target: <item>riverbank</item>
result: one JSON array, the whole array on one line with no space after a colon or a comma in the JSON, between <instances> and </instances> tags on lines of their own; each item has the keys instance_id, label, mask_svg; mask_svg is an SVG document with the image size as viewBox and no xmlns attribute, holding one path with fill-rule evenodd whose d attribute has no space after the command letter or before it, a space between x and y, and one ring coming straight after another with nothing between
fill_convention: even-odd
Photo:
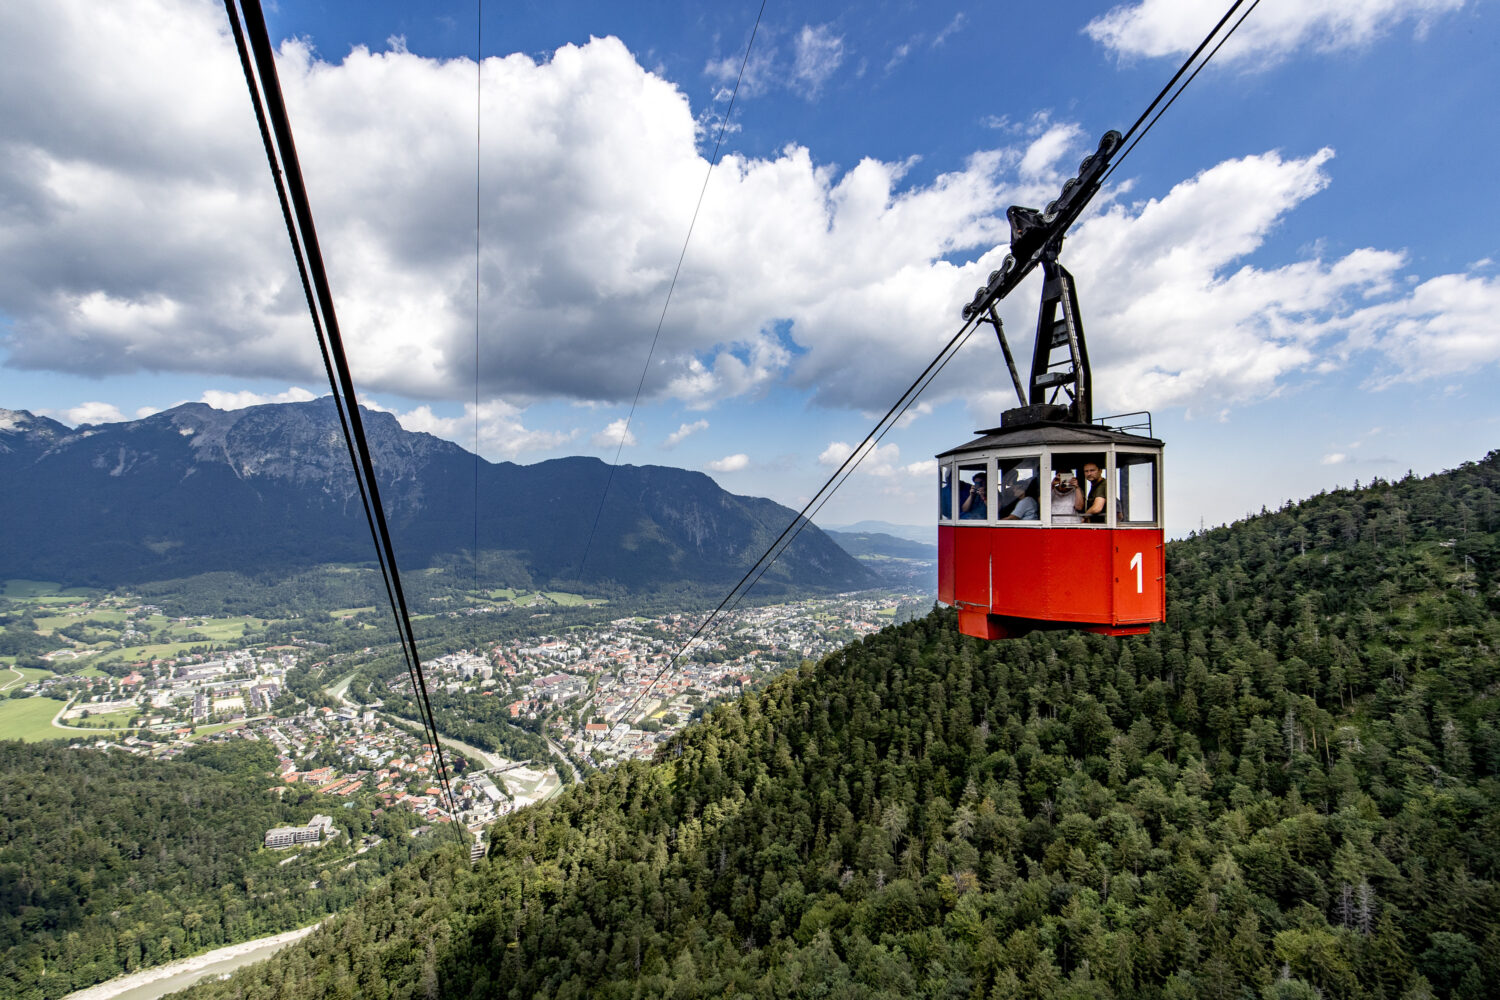
<instances>
[{"instance_id":1,"label":"riverbank","mask_svg":"<svg viewBox=\"0 0 1500 1000\"><path fill-rule=\"evenodd\" d=\"M315 924L304 928L221 948L206 953L126 975L67 995L63 1000L152 1000L183 989L207 977L225 975L243 966L264 960L288 945L310 934L319 925Z\"/></svg>"}]
</instances>

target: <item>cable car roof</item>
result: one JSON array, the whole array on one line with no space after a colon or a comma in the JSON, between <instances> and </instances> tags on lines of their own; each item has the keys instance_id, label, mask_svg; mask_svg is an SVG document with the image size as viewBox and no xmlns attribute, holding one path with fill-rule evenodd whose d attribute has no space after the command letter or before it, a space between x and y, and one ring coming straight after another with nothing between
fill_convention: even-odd
<instances>
[{"instance_id":1,"label":"cable car roof","mask_svg":"<svg viewBox=\"0 0 1500 1000\"><path fill-rule=\"evenodd\" d=\"M948 450L935 456L940 459L951 456L993 449L1030 446L1097 447L1111 444L1160 448L1164 445L1161 440L1101 426L1049 421L1024 424L1016 427L1001 427L978 431L981 436L967 443Z\"/></svg>"}]
</instances>

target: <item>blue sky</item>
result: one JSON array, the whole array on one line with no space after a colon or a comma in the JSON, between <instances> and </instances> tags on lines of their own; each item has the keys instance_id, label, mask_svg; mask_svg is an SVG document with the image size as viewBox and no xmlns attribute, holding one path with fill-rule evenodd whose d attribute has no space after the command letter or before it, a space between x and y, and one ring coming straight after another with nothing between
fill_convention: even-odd
<instances>
[{"instance_id":1,"label":"blue sky","mask_svg":"<svg viewBox=\"0 0 1500 1000\"><path fill-rule=\"evenodd\" d=\"M1500 445L1500 409L1490 388L1500 356L1490 113L1500 38L1493 6L1468 0L1266 0L1115 175L1072 236L1062 259L1077 275L1103 413L1149 407L1167 447L1168 525L1174 535L1341 484L1451 467ZM718 167L714 169L621 460L703 469L729 489L798 505L959 325L959 308L1005 252L1004 207L1047 202L1106 128L1126 129L1221 11L1191 0L1041 5L767 3ZM228 407L326 392L221 5L200 0L124 0L107 8L61 0L5 6L0 28L0 407L46 413L71 424L126 419L191 399ZM479 450L488 457L528 463L567 454L613 456L759 4L488 4L483 14ZM405 425L474 446L475 4L281 3L268 13L313 201L363 400L397 412ZM932 505L931 455L998 421L1008 382L995 344L978 337L819 519L925 523ZM1038 289L1028 283L1004 307L1008 329L1026 353Z\"/></svg>"}]
</instances>

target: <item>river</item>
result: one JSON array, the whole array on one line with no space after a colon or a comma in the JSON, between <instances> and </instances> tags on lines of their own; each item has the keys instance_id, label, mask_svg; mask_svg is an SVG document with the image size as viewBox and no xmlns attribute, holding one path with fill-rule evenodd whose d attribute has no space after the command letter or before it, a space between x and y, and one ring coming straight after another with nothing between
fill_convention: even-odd
<instances>
[{"instance_id":1,"label":"river","mask_svg":"<svg viewBox=\"0 0 1500 1000\"><path fill-rule=\"evenodd\" d=\"M152 1000L186 988L202 979L226 974L244 966L264 960L291 943L311 933L317 925L312 926L222 948L189 958L118 977L110 981L69 994L62 1000Z\"/></svg>"}]
</instances>

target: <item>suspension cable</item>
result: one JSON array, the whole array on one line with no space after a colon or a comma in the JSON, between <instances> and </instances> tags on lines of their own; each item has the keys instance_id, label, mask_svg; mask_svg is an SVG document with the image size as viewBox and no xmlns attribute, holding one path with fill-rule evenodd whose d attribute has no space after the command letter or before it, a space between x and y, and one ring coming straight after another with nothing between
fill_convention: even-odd
<instances>
[{"instance_id":1,"label":"suspension cable","mask_svg":"<svg viewBox=\"0 0 1500 1000\"><path fill-rule=\"evenodd\" d=\"M1101 185L1106 182L1113 173L1193 81L1259 4L1260 0L1253 0L1250 6L1229 29L1203 60L1182 83L1134 140L1129 142L1113 162L1100 180ZM1236 0L1214 28L1183 64L1173 78L1131 128L1130 132L1122 141L1122 146L1165 94L1234 13L1244 0Z\"/></svg>"},{"instance_id":2,"label":"suspension cable","mask_svg":"<svg viewBox=\"0 0 1500 1000\"><path fill-rule=\"evenodd\" d=\"M730 99L720 126L715 145L666 296L631 405L620 433L615 456L609 468L605 484L600 496L599 504L580 560L578 574L581 584L586 563L629 430L630 423L636 410L672 297L712 172L718 161L720 151L766 4L766 0L762 0Z\"/></svg>"},{"instance_id":3,"label":"suspension cable","mask_svg":"<svg viewBox=\"0 0 1500 1000\"><path fill-rule=\"evenodd\" d=\"M480 573L479 533L480 421L480 345L481 209L482 123L482 46L483 0L476 0L476 111L475 115L476 153L474 272L474 420L473 505L474 517L473 532L474 590L478 596Z\"/></svg>"},{"instance_id":4,"label":"suspension cable","mask_svg":"<svg viewBox=\"0 0 1500 1000\"><path fill-rule=\"evenodd\" d=\"M1234 0L1234 2L1214 27L1205 37L1132 125L1122 138L1122 142L1128 142L1134 133L1173 87L1208 44L1243 2L1243 0Z\"/></svg>"},{"instance_id":5,"label":"suspension cable","mask_svg":"<svg viewBox=\"0 0 1500 1000\"><path fill-rule=\"evenodd\" d=\"M328 368L331 388L362 499L405 656L412 673L413 687L426 732L431 736L439 780L454 820L455 832L462 843L463 834L433 713L369 448L305 186L276 69L274 55L259 0L239 0L240 10L235 9L235 0L224 0L283 212L314 325Z\"/></svg>"},{"instance_id":6,"label":"suspension cable","mask_svg":"<svg viewBox=\"0 0 1500 1000\"><path fill-rule=\"evenodd\" d=\"M308 305L325 371L331 386L336 384L336 376L315 298L301 244L296 235L296 227L282 174L275 165L276 153L247 51L240 21L227 0L225 8L229 11L231 28L236 41L266 155L272 164L273 179L285 225L289 235L301 282ZM329 395L334 405L352 468L356 470L355 481L370 532L388 602L395 606L384 556L373 520L368 517L369 504L364 480L358 475L359 463L350 429L343 399L335 390ZM401 648L414 691L417 683L406 648L403 644Z\"/></svg>"},{"instance_id":7,"label":"suspension cable","mask_svg":"<svg viewBox=\"0 0 1500 1000\"><path fill-rule=\"evenodd\" d=\"M810 521L810 514L823 505L867 456L958 351L977 328L979 319L973 318L964 323L933 360L909 386L860 443L829 477L765 551L751 566L646 687L636 697L621 718L627 717L640 701L681 657L736 595L745 593L780 556Z\"/></svg>"}]
</instances>

